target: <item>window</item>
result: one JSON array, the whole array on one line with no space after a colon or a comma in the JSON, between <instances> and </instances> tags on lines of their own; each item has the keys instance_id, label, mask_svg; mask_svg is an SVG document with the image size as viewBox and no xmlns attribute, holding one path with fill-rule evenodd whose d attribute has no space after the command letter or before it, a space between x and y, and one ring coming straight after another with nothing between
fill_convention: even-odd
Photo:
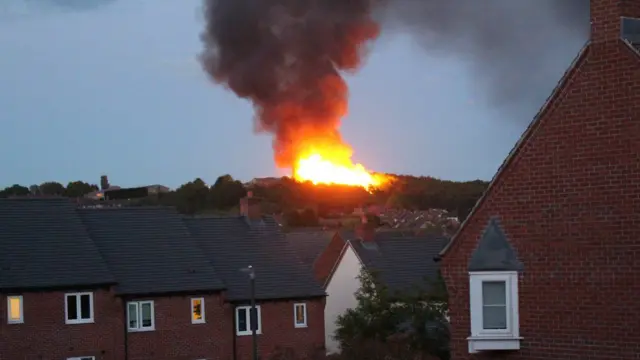
<instances>
[{"instance_id":1,"label":"window","mask_svg":"<svg viewBox=\"0 0 640 360\"><path fill-rule=\"evenodd\" d=\"M89 292L84 293L71 293L65 295L65 315L66 324L75 324L92 323L94 322L93 299L93 293Z\"/></svg>"},{"instance_id":2,"label":"window","mask_svg":"<svg viewBox=\"0 0 640 360\"><path fill-rule=\"evenodd\" d=\"M482 350L519 350L518 285L517 271L505 271L503 272L470 272L470 301L471 335L468 340L470 353Z\"/></svg>"},{"instance_id":3,"label":"window","mask_svg":"<svg viewBox=\"0 0 640 360\"><path fill-rule=\"evenodd\" d=\"M204 298L191 298L191 315L192 323L195 324L205 323L205 315Z\"/></svg>"},{"instance_id":4,"label":"window","mask_svg":"<svg viewBox=\"0 0 640 360\"><path fill-rule=\"evenodd\" d=\"M254 328L255 328L257 334L261 334L261 313L260 306L256 304L256 314L250 318L251 306L242 306L236 307L236 335L251 335ZM250 321L252 317L254 321ZM251 323L253 326L249 327Z\"/></svg>"},{"instance_id":5,"label":"window","mask_svg":"<svg viewBox=\"0 0 640 360\"><path fill-rule=\"evenodd\" d=\"M137 302L129 302L127 305L127 314L128 328L130 332L137 331L151 331L155 329L154 312L154 305L153 301L141 301Z\"/></svg>"},{"instance_id":6,"label":"window","mask_svg":"<svg viewBox=\"0 0 640 360\"><path fill-rule=\"evenodd\" d=\"M294 304L294 325L296 328L300 328L307 327L307 317L306 304L304 303L296 303L298 304Z\"/></svg>"},{"instance_id":7,"label":"window","mask_svg":"<svg viewBox=\"0 0 640 360\"><path fill-rule=\"evenodd\" d=\"M24 322L23 307L23 296L7 296L7 318L9 324L18 324Z\"/></svg>"},{"instance_id":8,"label":"window","mask_svg":"<svg viewBox=\"0 0 640 360\"><path fill-rule=\"evenodd\" d=\"M67 360L95 360L95 357L93 356L82 356L80 357L75 357L67 358Z\"/></svg>"}]
</instances>

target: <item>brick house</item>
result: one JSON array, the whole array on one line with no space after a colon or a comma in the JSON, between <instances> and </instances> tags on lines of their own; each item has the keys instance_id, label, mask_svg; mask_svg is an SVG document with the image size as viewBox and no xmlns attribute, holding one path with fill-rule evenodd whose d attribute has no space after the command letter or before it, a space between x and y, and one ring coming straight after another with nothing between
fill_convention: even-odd
<instances>
[{"instance_id":1,"label":"brick house","mask_svg":"<svg viewBox=\"0 0 640 360\"><path fill-rule=\"evenodd\" d=\"M243 296L242 273L231 274L226 262L217 263L190 232L184 219L171 208L127 208L79 209L66 199L11 199L0 202L0 359L147 360L246 359L251 354L246 319L241 317ZM260 303L260 356L266 360L274 348L294 345L299 352L310 351L323 346L323 324L324 292L313 280L311 272L302 269L285 283L286 288L271 287L269 294L273 300ZM239 247L227 247L226 257L253 262L259 275L268 279L270 260L275 254L254 249L263 249L262 238L236 235L226 238L208 238L211 243L235 242ZM297 271L297 262L290 268L286 257L278 260L286 270ZM244 217L236 217L226 222L248 225ZM258 276L258 290L269 285Z\"/></svg>"},{"instance_id":2,"label":"brick house","mask_svg":"<svg viewBox=\"0 0 640 360\"><path fill-rule=\"evenodd\" d=\"M640 0L591 0L591 36L550 97L498 171L487 190L449 245L441 254L443 272L449 293L452 330L452 359L629 359L638 357L640 337L640 303L636 300L640 289L640 229L637 215L640 210L640 67Z\"/></svg>"}]
</instances>

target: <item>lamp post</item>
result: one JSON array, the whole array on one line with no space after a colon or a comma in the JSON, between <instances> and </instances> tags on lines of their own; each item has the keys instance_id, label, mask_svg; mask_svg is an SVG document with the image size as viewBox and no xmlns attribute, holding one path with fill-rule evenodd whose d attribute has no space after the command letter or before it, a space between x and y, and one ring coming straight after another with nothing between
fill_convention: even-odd
<instances>
[{"instance_id":1,"label":"lamp post","mask_svg":"<svg viewBox=\"0 0 640 360\"><path fill-rule=\"evenodd\" d=\"M242 272L248 273L250 282L250 312L249 321L252 332L252 338L253 360L258 360L257 335L257 330L258 324L256 304L255 295L255 272L252 266L250 265L246 268L241 269Z\"/></svg>"}]
</instances>

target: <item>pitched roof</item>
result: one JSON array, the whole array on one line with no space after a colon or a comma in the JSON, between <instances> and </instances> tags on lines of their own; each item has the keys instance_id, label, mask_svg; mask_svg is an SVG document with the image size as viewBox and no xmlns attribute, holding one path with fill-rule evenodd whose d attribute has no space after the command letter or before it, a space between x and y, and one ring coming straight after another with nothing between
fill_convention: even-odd
<instances>
[{"instance_id":1,"label":"pitched roof","mask_svg":"<svg viewBox=\"0 0 640 360\"><path fill-rule=\"evenodd\" d=\"M232 301L241 301L250 299L249 277L240 270L250 265L254 268L256 276L256 298L261 300L311 297L327 295L314 278L311 270L301 262L273 219L265 218L261 221L247 222L244 217L210 217L208 218L185 218L185 221L199 245L212 262L217 271L222 277L228 288L228 298Z\"/></svg>"},{"instance_id":2,"label":"pitched roof","mask_svg":"<svg viewBox=\"0 0 640 360\"><path fill-rule=\"evenodd\" d=\"M317 230L313 231L295 231L285 234L285 237L291 246L297 254L299 259L307 266L312 267L316 260L327 247L336 233L335 231L328 231Z\"/></svg>"},{"instance_id":3,"label":"pitched roof","mask_svg":"<svg viewBox=\"0 0 640 360\"><path fill-rule=\"evenodd\" d=\"M212 291L224 289L224 284L204 254L200 251L183 222L181 217L173 208L153 207L126 207L122 208L80 209L78 211L96 245L106 260L113 273L118 281L117 292L123 294L155 294L190 291Z\"/></svg>"},{"instance_id":4,"label":"pitched roof","mask_svg":"<svg viewBox=\"0 0 640 360\"><path fill-rule=\"evenodd\" d=\"M468 271L519 271L523 269L523 264L517 259L516 252L510 244L496 217L492 217L480 238L478 246L472 255L469 264Z\"/></svg>"},{"instance_id":5,"label":"pitched roof","mask_svg":"<svg viewBox=\"0 0 640 360\"><path fill-rule=\"evenodd\" d=\"M75 210L75 205L67 199L59 198L17 198L0 200L0 288L4 290L17 289L86 286L103 285L115 283L115 278L110 272L104 260L91 240Z\"/></svg>"},{"instance_id":6,"label":"pitched roof","mask_svg":"<svg viewBox=\"0 0 640 360\"><path fill-rule=\"evenodd\" d=\"M422 236L413 238L387 238L366 242L359 240L350 240L349 243L353 248L366 269L375 270L384 284L392 291L404 291L418 286L424 290L429 290L429 281L436 281L440 264L432 260L448 242L449 238L432 236L426 237Z\"/></svg>"}]
</instances>

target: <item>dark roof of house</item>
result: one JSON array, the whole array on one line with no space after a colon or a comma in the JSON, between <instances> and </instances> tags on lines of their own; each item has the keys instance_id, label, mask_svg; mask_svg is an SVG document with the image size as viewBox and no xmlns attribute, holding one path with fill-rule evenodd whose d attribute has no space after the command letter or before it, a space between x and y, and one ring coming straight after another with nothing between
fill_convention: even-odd
<instances>
[{"instance_id":1,"label":"dark roof of house","mask_svg":"<svg viewBox=\"0 0 640 360\"><path fill-rule=\"evenodd\" d=\"M181 217L173 208L155 207L122 207L124 208L79 209L78 211L88 230L91 237L106 260L118 282L116 291L121 294L155 294L192 291L212 291L224 289L224 284L206 257L200 250L183 222Z\"/></svg>"},{"instance_id":2,"label":"dark roof of house","mask_svg":"<svg viewBox=\"0 0 640 360\"><path fill-rule=\"evenodd\" d=\"M492 217L489 222L480 239L478 246L472 255L469 264L468 271L519 271L523 270L523 264L517 259L516 252L510 244L496 217Z\"/></svg>"},{"instance_id":3,"label":"dark roof of house","mask_svg":"<svg viewBox=\"0 0 640 360\"><path fill-rule=\"evenodd\" d=\"M412 238L387 238L366 242L359 240L350 240L349 242L367 270L375 270L380 280L392 291L409 291L417 287L426 291L430 290L431 282L438 279L439 264L433 260L448 242L448 237L423 236Z\"/></svg>"},{"instance_id":4,"label":"dark roof of house","mask_svg":"<svg viewBox=\"0 0 640 360\"><path fill-rule=\"evenodd\" d=\"M213 217L209 218L186 218L185 221L199 245L212 262L228 287L228 298L232 301L247 301L250 297L250 287L249 276L240 269L252 266L256 274L255 283L256 298L262 300L311 297L327 295L314 278L311 270L301 262L273 219L264 217L261 221L248 222L244 217Z\"/></svg>"},{"instance_id":5,"label":"dark roof of house","mask_svg":"<svg viewBox=\"0 0 640 360\"><path fill-rule=\"evenodd\" d=\"M377 240L392 239L405 238L409 239L422 238L432 238L433 236L428 234L419 232L418 229L391 229L379 228L374 231L374 239ZM350 240L356 240L360 239L360 237L355 230L340 230L339 233L340 235L345 241Z\"/></svg>"},{"instance_id":6,"label":"dark roof of house","mask_svg":"<svg viewBox=\"0 0 640 360\"><path fill-rule=\"evenodd\" d=\"M4 290L17 289L86 286L113 284L115 280L98 250L92 242L75 210L75 205L67 199L59 198L19 198L0 200L0 288Z\"/></svg>"},{"instance_id":7,"label":"dark roof of house","mask_svg":"<svg viewBox=\"0 0 640 360\"><path fill-rule=\"evenodd\" d=\"M335 231L328 231L316 230L314 231L295 231L285 234L286 239L296 252L300 260L307 266L312 267L316 260L327 247L336 233Z\"/></svg>"}]
</instances>

